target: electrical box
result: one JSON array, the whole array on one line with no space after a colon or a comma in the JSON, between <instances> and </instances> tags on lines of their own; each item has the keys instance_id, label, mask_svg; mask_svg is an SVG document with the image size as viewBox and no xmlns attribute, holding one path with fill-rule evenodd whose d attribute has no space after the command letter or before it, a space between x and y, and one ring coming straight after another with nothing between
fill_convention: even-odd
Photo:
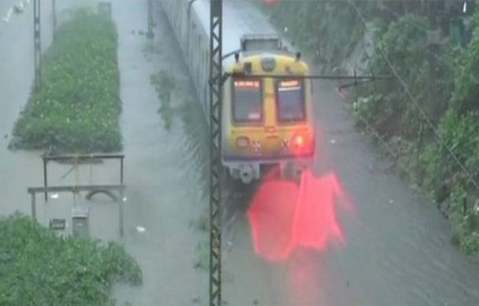
<instances>
[{"instance_id":1,"label":"electrical box","mask_svg":"<svg viewBox=\"0 0 479 306\"><path fill-rule=\"evenodd\" d=\"M50 219L49 224L49 228L55 232L59 237L66 237L67 234L66 231L67 226L66 219L65 219L53 218L55 219Z\"/></svg>"},{"instance_id":2,"label":"electrical box","mask_svg":"<svg viewBox=\"0 0 479 306\"><path fill-rule=\"evenodd\" d=\"M49 228L53 230L60 231L61 231L65 230L66 226L66 220L64 219L57 219L53 218L55 219L51 219L49 223Z\"/></svg>"},{"instance_id":3,"label":"electrical box","mask_svg":"<svg viewBox=\"0 0 479 306\"><path fill-rule=\"evenodd\" d=\"M72 232L73 236L78 237L78 236L83 237L89 237L89 209L85 207L74 207L72 210Z\"/></svg>"}]
</instances>

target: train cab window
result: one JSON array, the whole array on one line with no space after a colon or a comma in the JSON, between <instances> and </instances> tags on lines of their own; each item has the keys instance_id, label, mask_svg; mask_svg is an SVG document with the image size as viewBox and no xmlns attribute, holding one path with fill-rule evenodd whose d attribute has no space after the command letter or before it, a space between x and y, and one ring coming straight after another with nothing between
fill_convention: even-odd
<instances>
[{"instance_id":1,"label":"train cab window","mask_svg":"<svg viewBox=\"0 0 479 306\"><path fill-rule=\"evenodd\" d=\"M262 87L261 80L253 80L237 79L233 81L233 99L232 104L233 118L236 123L255 123L262 122L263 118L263 110Z\"/></svg>"},{"instance_id":2,"label":"train cab window","mask_svg":"<svg viewBox=\"0 0 479 306\"><path fill-rule=\"evenodd\" d=\"M305 120L305 108L304 95L303 82L299 80L278 80L276 83L276 93L278 121L282 122L301 121Z\"/></svg>"}]
</instances>

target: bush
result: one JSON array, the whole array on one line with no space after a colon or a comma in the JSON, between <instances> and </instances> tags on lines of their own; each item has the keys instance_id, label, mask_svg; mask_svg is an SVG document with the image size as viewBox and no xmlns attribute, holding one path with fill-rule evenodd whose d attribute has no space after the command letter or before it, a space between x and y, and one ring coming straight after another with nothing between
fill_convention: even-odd
<instances>
[{"instance_id":1,"label":"bush","mask_svg":"<svg viewBox=\"0 0 479 306\"><path fill-rule=\"evenodd\" d=\"M48 149L52 147L61 152L86 152L100 151L107 152L121 150L122 146L119 118L121 110L121 103L119 95L119 73L117 65L117 35L114 23L106 17L84 10L78 10L72 19L66 22L58 29L57 39L47 51L42 64L42 88L37 92L33 92L24 110L17 121L13 131L14 140L11 144L11 148L30 149Z\"/></svg>"},{"instance_id":2,"label":"bush","mask_svg":"<svg viewBox=\"0 0 479 306\"><path fill-rule=\"evenodd\" d=\"M54 232L19 214L0 218L0 294L0 305L11 306L19 305L80 306L88 305L109 306L115 305L114 301L109 297L113 283L117 281L125 281L139 286L142 282L142 273L136 261L126 253L123 247L115 243L110 243L106 246L97 241L92 241L82 238L59 238Z\"/></svg>"},{"instance_id":3,"label":"bush","mask_svg":"<svg viewBox=\"0 0 479 306\"><path fill-rule=\"evenodd\" d=\"M464 200L467 204L468 192L463 182L458 182L453 186L450 198L451 205L449 211L453 229L453 239L461 248L466 254L479 254L479 213L476 208L465 213L464 210Z\"/></svg>"},{"instance_id":4,"label":"bush","mask_svg":"<svg viewBox=\"0 0 479 306\"><path fill-rule=\"evenodd\" d=\"M430 189L435 193L437 198L442 198L447 197L451 204L451 211L456 204L462 206L462 199L456 203L452 195L455 189L459 188L464 189L464 193L470 199L467 201L473 203L479 192L468 176L458 162L461 163L476 182L479 180L479 157L475 153L479 148L479 136L477 135L479 114L472 112L461 114L454 109L450 109L443 118L440 127L440 134L445 146L438 144L431 144L424 155L423 161L426 166L426 174L427 180L425 186ZM441 188L448 192L444 195L438 195L442 192ZM454 156L449 152L453 152Z\"/></svg>"},{"instance_id":5,"label":"bush","mask_svg":"<svg viewBox=\"0 0 479 306\"><path fill-rule=\"evenodd\" d=\"M479 110L479 103L477 102L479 95L479 88L477 85L479 76L479 72L476 68L479 64L479 35L478 31L479 27L479 10L475 15L473 20L474 30L472 39L466 50L461 55L456 63L454 90L452 101L454 107L463 112L470 110Z\"/></svg>"},{"instance_id":6,"label":"bush","mask_svg":"<svg viewBox=\"0 0 479 306\"><path fill-rule=\"evenodd\" d=\"M479 11L473 18L474 32L470 44L461 52L456 52L458 58L455 62L454 87L449 110L442 120L440 127L441 135L445 143L455 154L455 158L443 150L435 152L442 158L444 166L448 172L448 177L455 178L444 181L448 193L448 199L450 203L450 214L454 231L454 238L465 252L479 254L479 215L478 208L479 190L477 184L479 180L479 136L477 132L479 128L479 109L477 101L479 97L479 92L477 86L477 79L479 75L475 68L479 62ZM458 165L457 160L467 169L468 174ZM472 183L471 177L477 183Z\"/></svg>"},{"instance_id":7,"label":"bush","mask_svg":"<svg viewBox=\"0 0 479 306\"><path fill-rule=\"evenodd\" d=\"M477 213L474 206L477 200L479 192L458 162L463 165L477 182L479 178L479 158L475 153L479 148L478 124L479 114L476 102L479 94L476 80L479 75L474 68L479 62L479 36L474 37L470 45L464 51L449 43L443 44L436 60L437 71L431 72L429 61L431 56L430 51L425 49L426 32L420 29L428 29L427 19L416 15L405 15L378 31L376 37L376 47L381 48L397 73L406 84L413 97L412 99L400 82L390 82L381 87L367 86L358 91L358 98L355 105L358 113L367 118L382 135L399 137L410 142L409 147L399 158L398 165L401 171L408 173L408 178L419 183L431 197L435 199L438 205L450 219L453 230L453 240L468 253L479 253L479 247ZM375 74L391 74L392 70L388 62L382 57L376 55L372 62L372 68ZM443 143L436 138L431 128L421 115L413 100L422 106L430 121L439 131ZM434 88L429 88L430 80L434 81Z\"/></svg>"},{"instance_id":8,"label":"bush","mask_svg":"<svg viewBox=\"0 0 479 306\"><path fill-rule=\"evenodd\" d=\"M478 85L479 73L479 11L473 16L472 24L474 30L471 42L464 49L445 39L441 44L440 50L436 55L426 46L429 21L424 15L424 6L419 3L387 3L332 1L281 1L275 6L266 10L281 30L287 25L289 36L304 50L311 52L320 49L320 63L330 69L348 58L351 50L361 38L363 33L363 21L359 18L354 6L361 12L366 21L372 22L377 30L375 34L375 50L370 61L372 72L377 75L394 75L391 66L408 87L408 92L399 81L376 82L358 87L349 98L359 122L367 121L367 125L358 124L363 127L373 127L380 136L387 141L396 161L400 172L419 185L440 205L446 205L445 213L452 222L454 241L466 252L479 254L479 190L456 160L461 162L475 181L479 182L479 136L477 132L479 128L479 89ZM429 122L439 131L444 143L439 142ZM417 107L416 102L428 116L428 123ZM452 156L445 146L454 152L456 159ZM431 69L431 62L435 65L436 70Z\"/></svg>"},{"instance_id":9,"label":"bush","mask_svg":"<svg viewBox=\"0 0 479 306\"><path fill-rule=\"evenodd\" d=\"M164 126L166 130L170 131L173 123L173 118L177 111L177 110L171 107L172 94L176 88L176 82L173 76L172 76L167 72L162 70L150 76L150 81L152 85L154 85L156 91L161 102L161 106L158 110L164 122Z\"/></svg>"}]
</instances>

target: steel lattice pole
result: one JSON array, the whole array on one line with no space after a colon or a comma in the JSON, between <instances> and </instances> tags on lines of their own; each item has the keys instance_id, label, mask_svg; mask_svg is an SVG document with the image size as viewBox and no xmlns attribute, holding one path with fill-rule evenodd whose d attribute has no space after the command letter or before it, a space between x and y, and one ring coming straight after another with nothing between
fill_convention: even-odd
<instances>
[{"instance_id":1,"label":"steel lattice pole","mask_svg":"<svg viewBox=\"0 0 479 306\"><path fill-rule=\"evenodd\" d=\"M221 206L221 190L220 177L221 169L220 146L220 133L222 89L222 0L210 0L210 78L211 82L210 93L210 175L210 265L209 269L210 273L210 278L209 282L210 290L209 294L210 298L210 306L220 306L222 301L221 298L221 216L220 212Z\"/></svg>"}]
</instances>

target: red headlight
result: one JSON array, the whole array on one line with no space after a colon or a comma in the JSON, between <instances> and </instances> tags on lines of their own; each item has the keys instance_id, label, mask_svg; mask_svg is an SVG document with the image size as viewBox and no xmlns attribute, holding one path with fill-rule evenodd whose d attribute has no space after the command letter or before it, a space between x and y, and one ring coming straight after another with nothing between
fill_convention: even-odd
<instances>
[{"instance_id":1,"label":"red headlight","mask_svg":"<svg viewBox=\"0 0 479 306\"><path fill-rule=\"evenodd\" d=\"M295 137L294 135L293 141L294 145L298 147L303 147L304 143L304 139L302 135L296 135Z\"/></svg>"},{"instance_id":2,"label":"red headlight","mask_svg":"<svg viewBox=\"0 0 479 306\"><path fill-rule=\"evenodd\" d=\"M311 135L307 132L300 132L302 133L297 133L292 136L291 141L291 148L294 153L294 154L298 154L300 155L304 154L308 154L313 151L314 151L314 139L312 135Z\"/></svg>"}]
</instances>

